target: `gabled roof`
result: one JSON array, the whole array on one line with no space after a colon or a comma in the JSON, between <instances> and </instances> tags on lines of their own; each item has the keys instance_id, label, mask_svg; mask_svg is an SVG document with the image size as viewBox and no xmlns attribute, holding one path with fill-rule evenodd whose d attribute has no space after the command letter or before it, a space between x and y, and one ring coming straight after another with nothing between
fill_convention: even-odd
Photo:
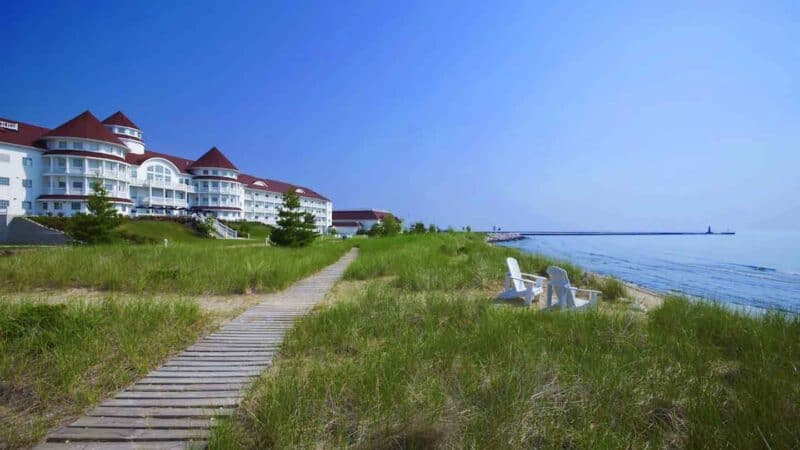
<instances>
[{"instance_id":1,"label":"gabled roof","mask_svg":"<svg viewBox=\"0 0 800 450\"><path fill-rule=\"evenodd\" d=\"M299 196L303 197L321 199L319 200L329 201L329 199L310 189L302 186L295 185L280 181L257 177L245 174L238 174L238 181L243 184L245 188L270 192L285 193L291 188L302 189L302 193L297 192ZM267 186L261 186L255 183L259 181L263 182Z\"/></svg>"},{"instance_id":2,"label":"gabled roof","mask_svg":"<svg viewBox=\"0 0 800 450\"><path fill-rule=\"evenodd\" d=\"M120 111L118 111L111 115L102 121L103 124L110 125L115 125L141 130L138 126L133 123L129 118Z\"/></svg>"},{"instance_id":3,"label":"gabled roof","mask_svg":"<svg viewBox=\"0 0 800 450\"><path fill-rule=\"evenodd\" d=\"M342 220L356 221L361 220L382 220L390 212L371 209L366 209L364 210L333 210L332 217L333 221Z\"/></svg>"},{"instance_id":4,"label":"gabled roof","mask_svg":"<svg viewBox=\"0 0 800 450\"><path fill-rule=\"evenodd\" d=\"M238 171L238 168L231 163L228 159L220 150L215 147L213 147L203 155L190 166L190 168L206 167L230 169Z\"/></svg>"},{"instance_id":5,"label":"gabled roof","mask_svg":"<svg viewBox=\"0 0 800 450\"><path fill-rule=\"evenodd\" d=\"M0 142L5 142L17 145L32 147L36 147L35 143L50 129L47 128L33 125L0 117L0 121L7 122L18 125L18 130L15 131L0 127Z\"/></svg>"},{"instance_id":6,"label":"gabled roof","mask_svg":"<svg viewBox=\"0 0 800 450\"><path fill-rule=\"evenodd\" d=\"M69 137L91 139L115 144L124 147L126 145L121 141L102 124L91 112L87 110L74 118L46 133L41 137Z\"/></svg>"},{"instance_id":7,"label":"gabled roof","mask_svg":"<svg viewBox=\"0 0 800 450\"><path fill-rule=\"evenodd\" d=\"M178 168L182 172L188 174L189 167L193 164L192 160L161 153L149 151L146 151L142 154L138 154L128 153L125 155L125 159L129 164L140 165L145 161L152 158L160 158L168 160Z\"/></svg>"}]
</instances>

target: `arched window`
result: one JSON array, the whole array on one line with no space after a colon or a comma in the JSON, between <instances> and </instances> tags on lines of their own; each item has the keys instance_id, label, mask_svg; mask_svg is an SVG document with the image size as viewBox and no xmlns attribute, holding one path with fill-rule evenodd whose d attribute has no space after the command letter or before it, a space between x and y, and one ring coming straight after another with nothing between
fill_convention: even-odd
<instances>
[{"instance_id":1,"label":"arched window","mask_svg":"<svg viewBox=\"0 0 800 450\"><path fill-rule=\"evenodd\" d=\"M147 180L152 181L158 181L168 183L172 183L172 171L170 168L160 164L153 164L148 167L147 172Z\"/></svg>"}]
</instances>

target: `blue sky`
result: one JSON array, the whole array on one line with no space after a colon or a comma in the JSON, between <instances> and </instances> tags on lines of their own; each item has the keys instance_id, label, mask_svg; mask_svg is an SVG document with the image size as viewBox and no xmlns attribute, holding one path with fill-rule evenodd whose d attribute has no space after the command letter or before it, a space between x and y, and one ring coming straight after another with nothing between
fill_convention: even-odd
<instances>
[{"instance_id":1,"label":"blue sky","mask_svg":"<svg viewBox=\"0 0 800 450\"><path fill-rule=\"evenodd\" d=\"M800 229L800 9L798 2L667 2L551 3L519 2L193 2L11 2L3 3L0 116L53 127L88 108L101 118L120 108L142 128L150 149L194 158L216 144L244 171L310 186L331 197L336 208L373 207L392 210L404 218L447 225L539 229L695 229L707 226L741 229Z\"/></svg>"}]
</instances>

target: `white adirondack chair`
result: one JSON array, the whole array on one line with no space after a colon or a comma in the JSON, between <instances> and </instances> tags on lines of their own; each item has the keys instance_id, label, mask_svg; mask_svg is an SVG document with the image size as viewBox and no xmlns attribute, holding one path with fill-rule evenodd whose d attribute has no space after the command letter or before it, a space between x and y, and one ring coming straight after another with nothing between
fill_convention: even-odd
<instances>
[{"instance_id":1,"label":"white adirondack chair","mask_svg":"<svg viewBox=\"0 0 800 450\"><path fill-rule=\"evenodd\" d=\"M564 269L550 265L547 269L549 279L548 283L547 304L547 308L552 307L552 296L554 291L558 301L557 305L564 309L570 309L593 308L597 306L597 297L600 292L595 290L583 289L571 287L567 273ZM580 292L588 294L588 299L575 297L578 292Z\"/></svg>"},{"instance_id":2,"label":"white adirondack chair","mask_svg":"<svg viewBox=\"0 0 800 450\"><path fill-rule=\"evenodd\" d=\"M511 299L522 298L527 306L534 300L543 292L543 282L547 278L526 273L522 273L516 259L512 257L508 257L506 261L509 270L506 274L504 291L498 295L497 299Z\"/></svg>"}]
</instances>

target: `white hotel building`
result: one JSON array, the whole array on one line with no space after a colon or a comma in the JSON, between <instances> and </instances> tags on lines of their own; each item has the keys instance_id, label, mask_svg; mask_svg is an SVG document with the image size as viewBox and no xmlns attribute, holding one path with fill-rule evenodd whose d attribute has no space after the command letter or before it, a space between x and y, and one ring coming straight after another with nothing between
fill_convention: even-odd
<instances>
[{"instance_id":1,"label":"white hotel building","mask_svg":"<svg viewBox=\"0 0 800 450\"><path fill-rule=\"evenodd\" d=\"M146 149L141 130L120 111L100 122L91 112L87 111L53 129L0 118L0 215L16 216L33 215L68 216L81 212L87 212L86 201L95 181L103 184L112 203L121 214L128 216L156 215L175 216L196 214L234 221L255 221L275 225L283 194L293 187L300 197L302 210L314 214L319 232L325 232L332 223L332 201L308 188L242 173L214 146L195 161Z\"/></svg>"}]
</instances>

